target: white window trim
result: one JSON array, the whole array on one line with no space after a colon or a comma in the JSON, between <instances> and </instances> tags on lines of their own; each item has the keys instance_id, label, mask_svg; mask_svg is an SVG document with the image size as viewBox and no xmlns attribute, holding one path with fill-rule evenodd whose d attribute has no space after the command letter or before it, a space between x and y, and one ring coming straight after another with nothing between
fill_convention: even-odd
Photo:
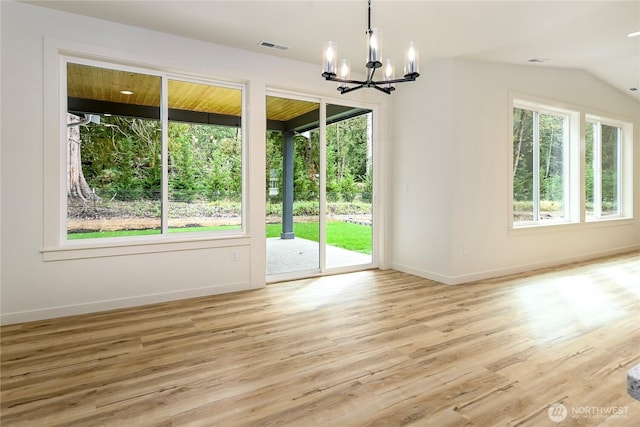
<instances>
[{"instance_id":1,"label":"white window trim","mask_svg":"<svg viewBox=\"0 0 640 427\"><path fill-rule=\"evenodd\" d=\"M574 171L579 170L578 158L575 153L580 151L572 146L572 139L576 133L576 126L580 124L576 119L576 114L569 109L541 101L529 101L518 98L512 100L510 111L510 153L513 152L513 108L519 108L533 111L536 115L545 114L564 118L563 141L563 159L565 159L563 166L563 219L535 219L531 221L513 221L513 173L510 169L509 191L510 219L512 229L553 226L577 222L576 208L577 204L574 195L575 180L573 179ZM534 173L534 217L539 218L539 174ZM534 166L536 171L540 168L535 166L539 163L535 160L539 154L539 150L534 150ZM509 165L513 166L513 153Z\"/></svg>"},{"instance_id":2,"label":"white window trim","mask_svg":"<svg viewBox=\"0 0 640 427\"><path fill-rule=\"evenodd\" d=\"M601 157L601 130L602 125L620 128L620 134L618 144L618 175L617 179L618 193L618 213L614 215L601 216L601 194L594 194L594 198L600 201L598 204L598 211L591 217L585 217L585 221L590 223L611 221L633 218L633 126L630 121L620 120L607 115L603 115L585 114L585 123L597 124L598 134L598 151ZM599 181L597 188L601 189L601 162L597 169ZM599 156L598 160L602 160Z\"/></svg>"},{"instance_id":3,"label":"white window trim","mask_svg":"<svg viewBox=\"0 0 640 427\"><path fill-rule=\"evenodd\" d=\"M44 60L44 92L43 103L44 145L43 149L44 199L43 246L41 250L44 261L54 261L182 250L192 250L217 247L236 246L243 241L250 242L250 237L247 232L248 169L247 114L247 88L245 83L222 80L178 72L150 64L142 64L128 53L108 50L82 44L54 39L45 39ZM72 62L101 67L113 68L160 76L164 85L170 79L229 87L241 90L242 94L242 198L241 229L216 232L166 233L166 210L163 210L163 233L158 235L78 240L68 240L66 234L67 209L66 188L66 126L62 126L67 107L66 86L66 62ZM165 164L163 167L163 206L165 206L167 180ZM161 119L166 121L166 91L163 89ZM167 135L163 135L163 163L166 162Z\"/></svg>"},{"instance_id":4,"label":"white window trim","mask_svg":"<svg viewBox=\"0 0 640 427\"><path fill-rule=\"evenodd\" d=\"M509 234L517 235L544 232L554 232L579 228L599 228L605 226L622 226L634 223L634 186L633 119L570 104L518 92L510 91L509 96L508 150L506 152L509 159L508 180L508 201ZM569 114L569 181L570 187L568 196L570 212L570 220L560 222L514 222L513 217L513 108L540 109L545 111ZM586 182L585 155L585 122L595 120L607 125L620 127L622 132L620 154L620 214L616 216L608 216L596 219L586 218L585 194Z\"/></svg>"}]
</instances>

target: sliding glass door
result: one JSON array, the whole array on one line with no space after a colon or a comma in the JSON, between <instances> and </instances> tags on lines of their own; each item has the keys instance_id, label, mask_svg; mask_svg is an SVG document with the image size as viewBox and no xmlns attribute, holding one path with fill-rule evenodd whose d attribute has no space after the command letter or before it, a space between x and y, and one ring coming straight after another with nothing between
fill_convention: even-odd
<instances>
[{"instance_id":1,"label":"sliding glass door","mask_svg":"<svg viewBox=\"0 0 640 427\"><path fill-rule=\"evenodd\" d=\"M372 146L372 111L355 107L327 104L326 109L326 206L325 212L326 248L326 268L335 268L372 263L373 237L373 169Z\"/></svg>"},{"instance_id":2,"label":"sliding glass door","mask_svg":"<svg viewBox=\"0 0 640 427\"><path fill-rule=\"evenodd\" d=\"M267 275L274 278L288 278L309 276L337 269L352 269L356 266L367 266L373 263L373 192L372 131L373 115L369 109L346 105L325 104L319 101L273 94L267 97L266 180Z\"/></svg>"}]
</instances>

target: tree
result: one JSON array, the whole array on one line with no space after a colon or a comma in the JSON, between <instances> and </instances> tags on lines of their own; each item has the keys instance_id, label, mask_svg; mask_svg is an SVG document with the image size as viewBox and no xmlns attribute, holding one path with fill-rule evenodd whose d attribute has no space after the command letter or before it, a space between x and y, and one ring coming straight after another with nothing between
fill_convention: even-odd
<instances>
[{"instance_id":1,"label":"tree","mask_svg":"<svg viewBox=\"0 0 640 427\"><path fill-rule=\"evenodd\" d=\"M514 131L514 140L517 134L517 143L515 148L514 155L513 176L515 177L518 170L521 154L524 137L526 110L522 109L514 109L519 111L519 117L518 124Z\"/></svg>"},{"instance_id":2,"label":"tree","mask_svg":"<svg viewBox=\"0 0 640 427\"><path fill-rule=\"evenodd\" d=\"M81 152L82 144L80 134L80 126L87 123L87 121L73 114L67 114L67 197L80 199L84 202L92 200L98 200L98 197L90 187L85 178L82 166L82 159Z\"/></svg>"},{"instance_id":3,"label":"tree","mask_svg":"<svg viewBox=\"0 0 640 427\"><path fill-rule=\"evenodd\" d=\"M318 196L319 188L318 176L320 168L319 161L319 130L314 130L309 133L308 137L301 134L296 134L294 138L294 192L296 200L317 200Z\"/></svg>"},{"instance_id":4,"label":"tree","mask_svg":"<svg viewBox=\"0 0 640 427\"><path fill-rule=\"evenodd\" d=\"M533 115L533 111L518 108L514 108L514 117L518 115L518 121L514 120L513 137L513 196L516 201L533 201Z\"/></svg>"},{"instance_id":5,"label":"tree","mask_svg":"<svg viewBox=\"0 0 640 427\"><path fill-rule=\"evenodd\" d=\"M198 185L197 168L194 163L194 157L192 147L192 135L189 131L190 129L188 125L182 124L171 123L169 129L169 160L170 164L169 169L169 194L171 199L175 201L180 201L191 202L196 198L198 191Z\"/></svg>"},{"instance_id":6,"label":"tree","mask_svg":"<svg viewBox=\"0 0 640 427\"><path fill-rule=\"evenodd\" d=\"M122 200L132 200L141 198L159 200L162 173L161 168L161 127L159 121L125 117L102 116L99 124L90 123L82 127L82 166L87 182L100 196Z\"/></svg>"},{"instance_id":7,"label":"tree","mask_svg":"<svg viewBox=\"0 0 640 427\"><path fill-rule=\"evenodd\" d=\"M283 169L282 146L283 142L282 133L277 131L267 131L266 146L266 194L269 194L272 201L281 202L283 192L282 183ZM277 194L270 194L270 186L277 183ZM274 178L274 182L272 184L272 177Z\"/></svg>"}]
</instances>

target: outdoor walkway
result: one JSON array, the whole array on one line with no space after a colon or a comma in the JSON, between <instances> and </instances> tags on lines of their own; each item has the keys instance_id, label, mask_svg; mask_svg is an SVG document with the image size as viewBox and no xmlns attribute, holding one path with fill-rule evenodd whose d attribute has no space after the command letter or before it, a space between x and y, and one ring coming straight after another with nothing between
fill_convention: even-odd
<instances>
[{"instance_id":1,"label":"outdoor walkway","mask_svg":"<svg viewBox=\"0 0 640 427\"><path fill-rule=\"evenodd\" d=\"M297 237L293 239L284 240L276 237L267 239L267 275L284 273L296 271L318 269L319 267L319 243ZM364 254L340 248L333 246L327 245L326 250L326 258L327 268L333 268L357 265L367 264L371 263L371 255Z\"/></svg>"}]
</instances>

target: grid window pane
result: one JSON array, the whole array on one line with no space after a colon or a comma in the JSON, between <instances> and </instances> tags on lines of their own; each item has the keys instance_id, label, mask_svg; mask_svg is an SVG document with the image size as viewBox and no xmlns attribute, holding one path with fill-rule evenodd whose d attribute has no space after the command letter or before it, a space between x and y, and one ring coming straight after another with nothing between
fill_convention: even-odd
<instances>
[{"instance_id":1,"label":"grid window pane","mask_svg":"<svg viewBox=\"0 0 640 427\"><path fill-rule=\"evenodd\" d=\"M539 192L540 202L540 208L539 219L562 219L564 216L564 190L565 186L564 179L564 123L565 121L563 117L544 114L540 114L539 117L539 172L540 188Z\"/></svg>"},{"instance_id":2,"label":"grid window pane","mask_svg":"<svg viewBox=\"0 0 640 427\"><path fill-rule=\"evenodd\" d=\"M602 216L619 215L619 160L620 138L620 128L606 125L602 125L601 149L602 155L601 163L602 173Z\"/></svg>"},{"instance_id":3,"label":"grid window pane","mask_svg":"<svg viewBox=\"0 0 640 427\"><path fill-rule=\"evenodd\" d=\"M595 195L595 176L597 169L594 164L598 154L595 152L596 144L594 140L597 133L597 124L587 122L585 126L585 192L585 212L587 217L594 217Z\"/></svg>"},{"instance_id":4,"label":"grid window pane","mask_svg":"<svg viewBox=\"0 0 640 427\"><path fill-rule=\"evenodd\" d=\"M160 107L161 77L73 63L67 63L67 70L67 239L117 237L161 233L161 136Z\"/></svg>"},{"instance_id":5,"label":"grid window pane","mask_svg":"<svg viewBox=\"0 0 640 427\"><path fill-rule=\"evenodd\" d=\"M533 159L533 126L534 120L533 115L533 111L519 108L514 108L513 145L513 209L515 222L524 221L534 221L534 216Z\"/></svg>"},{"instance_id":6,"label":"grid window pane","mask_svg":"<svg viewBox=\"0 0 640 427\"><path fill-rule=\"evenodd\" d=\"M175 80L168 80L169 117L168 140L168 226L170 232L194 232L241 229L242 191L242 172L241 91L237 89Z\"/></svg>"},{"instance_id":7,"label":"grid window pane","mask_svg":"<svg viewBox=\"0 0 640 427\"><path fill-rule=\"evenodd\" d=\"M540 221L556 221L565 219L567 210L565 205L566 189L566 163L568 159L566 155L567 116L552 114L525 108L513 108L513 223L536 223Z\"/></svg>"},{"instance_id":8,"label":"grid window pane","mask_svg":"<svg viewBox=\"0 0 640 427\"><path fill-rule=\"evenodd\" d=\"M586 190L585 199L585 205L586 217L591 220L596 220L607 217L617 216L621 214L620 197L620 184L621 135L622 131L620 127L607 125L598 121L586 123L586 154L585 163L586 167L585 186Z\"/></svg>"}]
</instances>

